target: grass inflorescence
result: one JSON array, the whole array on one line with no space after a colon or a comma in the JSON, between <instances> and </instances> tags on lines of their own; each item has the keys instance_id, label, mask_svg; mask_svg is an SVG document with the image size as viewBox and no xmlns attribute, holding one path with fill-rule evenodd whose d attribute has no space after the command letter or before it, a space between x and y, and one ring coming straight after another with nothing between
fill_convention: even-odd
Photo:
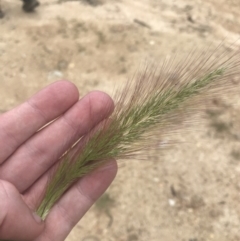
<instances>
[{"instance_id":1,"label":"grass inflorescence","mask_svg":"<svg viewBox=\"0 0 240 241\"><path fill-rule=\"evenodd\" d=\"M115 99L115 109L109 119L105 120L91 131L87 136L82 137L74 147L72 147L62 160L49 181L46 189L45 196L37 211L40 216L45 219L50 209L59 199L68 188L78 179L82 177L101 165L108 160L113 158L120 159L125 159L134 157L149 148L157 148L160 142L166 136L173 134L180 128L179 123L184 117L187 122L190 114L200 110L206 98L211 98L230 89L232 84L231 79L236 78L240 73L240 67L239 52L235 50L230 54L225 51L221 52L219 48L213 52L207 51L203 53L197 54L193 52L181 59L173 58L167 59L157 66L150 65L144 68L143 72L135 76L133 80L129 81L123 89L116 94Z\"/></svg>"}]
</instances>

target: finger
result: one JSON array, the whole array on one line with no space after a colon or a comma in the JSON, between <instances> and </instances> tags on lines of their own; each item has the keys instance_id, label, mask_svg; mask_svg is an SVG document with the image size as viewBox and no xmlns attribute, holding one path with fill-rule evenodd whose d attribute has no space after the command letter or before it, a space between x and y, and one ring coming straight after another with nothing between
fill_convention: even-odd
<instances>
[{"instance_id":1,"label":"finger","mask_svg":"<svg viewBox=\"0 0 240 241\"><path fill-rule=\"evenodd\" d=\"M83 135L108 116L113 109L113 103L110 97L104 93L96 91L90 93L78 102L68 111L61 117L53 123L45 128L30 139L11 156L7 162L3 164L0 170L0 177L14 184L21 193L30 186L59 159L60 156L68 149Z\"/></svg>"},{"instance_id":2,"label":"finger","mask_svg":"<svg viewBox=\"0 0 240 241\"><path fill-rule=\"evenodd\" d=\"M93 204L105 191L111 183L115 177L117 172L117 165L115 160L112 160L102 167L96 170L88 175L84 177L68 190L60 200L52 209L49 214L45 222L45 228L43 232L35 241L55 240L62 241L66 238L72 229L89 209Z\"/></svg>"},{"instance_id":3,"label":"finger","mask_svg":"<svg viewBox=\"0 0 240 241\"><path fill-rule=\"evenodd\" d=\"M59 81L50 85L36 94L27 101L19 106L10 111L5 113L0 116L0 141L1 145L0 160L0 164L15 151L17 147L18 147L37 131L37 130L50 121L56 118L63 113L73 105L79 99L79 94L77 88L71 83L67 81Z\"/></svg>"},{"instance_id":4,"label":"finger","mask_svg":"<svg viewBox=\"0 0 240 241\"><path fill-rule=\"evenodd\" d=\"M57 162L46 172L29 188L24 192L22 193L25 201L28 205L30 207L34 210L38 210L37 209L40 205L44 197L43 194L45 192L46 188L47 185L56 171L59 167L59 163L61 162L65 162L66 160L66 156L64 156ZM109 118L105 119L97 125L78 142L67 154L67 159L72 161L78 159L81 155L81 151L82 151L87 140L89 140L90 136L92 136L94 132L100 129L104 126L105 127L109 122ZM103 163L100 164L103 165Z\"/></svg>"},{"instance_id":5,"label":"finger","mask_svg":"<svg viewBox=\"0 0 240 241\"><path fill-rule=\"evenodd\" d=\"M17 190L13 185L9 183L4 181L0 181L0 211L1 209L0 216L0 239L9 240L20 240L31 241L40 235L44 228L44 224L39 217L31 211L23 201L22 197Z\"/></svg>"}]
</instances>

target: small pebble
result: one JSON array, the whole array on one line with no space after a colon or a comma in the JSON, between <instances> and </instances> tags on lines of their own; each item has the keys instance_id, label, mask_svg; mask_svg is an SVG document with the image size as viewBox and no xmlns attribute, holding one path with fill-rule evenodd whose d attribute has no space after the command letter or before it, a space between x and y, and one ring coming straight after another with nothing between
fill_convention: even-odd
<instances>
[{"instance_id":1,"label":"small pebble","mask_svg":"<svg viewBox=\"0 0 240 241\"><path fill-rule=\"evenodd\" d=\"M169 199L168 201L170 206L172 207L175 206L176 202L174 199Z\"/></svg>"},{"instance_id":2,"label":"small pebble","mask_svg":"<svg viewBox=\"0 0 240 241\"><path fill-rule=\"evenodd\" d=\"M158 177L154 177L153 180L154 182L158 183L160 181Z\"/></svg>"},{"instance_id":3,"label":"small pebble","mask_svg":"<svg viewBox=\"0 0 240 241\"><path fill-rule=\"evenodd\" d=\"M151 45L155 45L155 41L152 40L148 43Z\"/></svg>"},{"instance_id":4,"label":"small pebble","mask_svg":"<svg viewBox=\"0 0 240 241\"><path fill-rule=\"evenodd\" d=\"M63 74L62 72L58 70L53 70L55 71L51 71L48 75L48 79L59 78L60 78L64 75Z\"/></svg>"},{"instance_id":5,"label":"small pebble","mask_svg":"<svg viewBox=\"0 0 240 241\"><path fill-rule=\"evenodd\" d=\"M70 63L69 66L70 69L73 69L75 67L75 63Z\"/></svg>"}]
</instances>

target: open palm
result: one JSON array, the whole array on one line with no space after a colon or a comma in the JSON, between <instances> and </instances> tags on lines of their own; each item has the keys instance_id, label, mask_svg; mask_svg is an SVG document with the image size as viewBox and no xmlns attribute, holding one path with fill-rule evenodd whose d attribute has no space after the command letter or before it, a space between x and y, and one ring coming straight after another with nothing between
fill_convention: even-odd
<instances>
[{"instance_id":1,"label":"open palm","mask_svg":"<svg viewBox=\"0 0 240 241\"><path fill-rule=\"evenodd\" d=\"M69 189L52 209L44 222L33 212L39 205L43 197L43 193L49 176L50 170L59 161L59 157L64 153L82 136L86 134L101 121L109 116L111 109L109 105L113 106L111 98L104 93L96 91L90 93L79 100L79 94L77 88L71 83L67 81L58 81L39 92L24 103L10 111L5 113L0 116L0 228L0 239L42 241L56 240L61 241L65 239L72 229L85 213L97 199L107 188L115 177L117 170L117 166L115 160L109 161L105 166L100 168L77 182ZM48 122L52 123L46 126Z\"/></svg>"}]
</instances>

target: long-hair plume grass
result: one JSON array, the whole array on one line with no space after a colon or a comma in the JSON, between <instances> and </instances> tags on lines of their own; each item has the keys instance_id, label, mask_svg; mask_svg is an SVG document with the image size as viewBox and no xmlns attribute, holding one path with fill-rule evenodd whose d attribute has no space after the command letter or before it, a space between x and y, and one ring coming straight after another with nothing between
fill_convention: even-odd
<instances>
[{"instance_id":1,"label":"long-hair plume grass","mask_svg":"<svg viewBox=\"0 0 240 241\"><path fill-rule=\"evenodd\" d=\"M145 150L149 148L157 148L159 142L167 136L171 136L181 128L178 123L184 120L188 121L191 113L196 113L200 110L206 98L208 99L232 89L232 79L240 77L240 60L239 51L232 46L231 54L226 51L221 51L223 47L219 47L213 51L208 50L199 54L194 51L182 58L167 58L161 64L155 65L146 65L142 72L136 75L134 79L128 82L122 90L118 91L114 98L115 102L115 109L109 119L105 120L87 135L80 139L76 145L71 148L59 164L58 168L51 177L47 186L44 199L36 212L44 219L51 208L68 188L79 178L87 174L102 164L107 160L114 158L119 159L125 159L132 158L140 154Z\"/></svg>"}]
</instances>

